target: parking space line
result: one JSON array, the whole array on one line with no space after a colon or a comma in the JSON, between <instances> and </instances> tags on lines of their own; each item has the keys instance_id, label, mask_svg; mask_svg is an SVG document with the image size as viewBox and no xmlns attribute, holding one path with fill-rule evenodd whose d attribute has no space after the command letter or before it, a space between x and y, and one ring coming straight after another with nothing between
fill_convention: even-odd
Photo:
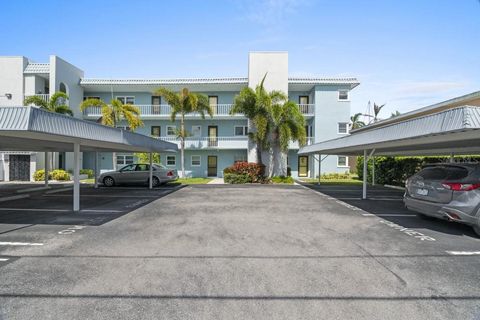
<instances>
[{"instance_id":1,"label":"parking space line","mask_svg":"<svg viewBox=\"0 0 480 320\"><path fill-rule=\"evenodd\" d=\"M476 255L480 255L480 251L446 251L447 253L452 255L467 256Z\"/></svg>"},{"instance_id":2,"label":"parking space line","mask_svg":"<svg viewBox=\"0 0 480 320\"><path fill-rule=\"evenodd\" d=\"M69 212L72 210L63 209L59 209L41 208L0 208L0 211L27 211L40 212L44 211L59 212Z\"/></svg>"},{"instance_id":3,"label":"parking space line","mask_svg":"<svg viewBox=\"0 0 480 320\"><path fill-rule=\"evenodd\" d=\"M0 258L0 262L4 262L10 260L7 258Z\"/></svg>"},{"instance_id":4,"label":"parking space line","mask_svg":"<svg viewBox=\"0 0 480 320\"><path fill-rule=\"evenodd\" d=\"M42 246L45 244L41 243L37 243L21 242L0 242L0 246L10 246L8 245L15 246Z\"/></svg>"},{"instance_id":5,"label":"parking space line","mask_svg":"<svg viewBox=\"0 0 480 320\"><path fill-rule=\"evenodd\" d=\"M120 213L124 211L119 210L110 210L94 209L83 209L79 211L82 212L90 212L107 213Z\"/></svg>"},{"instance_id":6,"label":"parking space line","mask_svg":"<svg viewBox=\"0 0 480 320\"><path fill-rule=\"evenodd\" d=\"M154 196L136 195L89 195L83 194L82 193L81 198L88 197L92 197L111 198L158 198L159 195ZM67 194L61 195L56 194L54 195L42 195L45 197L71 197L71 194Z\"/></svg>"},{"instance_id":7,"label":"parking space line","mask_svg":"<svg viewBox=\"0 0 480 320\"><path fill-rule=\"evenodd\" d=\"M413 214L376 214L376 216L383 217L410 217L417 218L417 216Z\"/></svg>"}]
</instances>

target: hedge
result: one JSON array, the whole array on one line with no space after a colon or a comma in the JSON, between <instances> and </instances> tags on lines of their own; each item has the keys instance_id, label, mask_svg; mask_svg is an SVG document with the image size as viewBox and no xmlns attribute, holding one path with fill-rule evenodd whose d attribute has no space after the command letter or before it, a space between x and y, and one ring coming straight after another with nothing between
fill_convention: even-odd
<instances>
[{"instance_id":1,"label":"hedge","mask_svg":"<svg viewBox=\"0 0 480 320\"><path fill-rule=\"evenodd\" d=\"M248 181L242 183L264 183L265 181L264 174L265 170L264 166L256 163L240 162L236 162L231 166L224 169L224 181L228 183L233 183L226 180L231 179L237 181L244 181L242 180ZM226 175L235 175L235 177L230 176L228 179ZM248 179L244 177L246 175ZM242 176L240 177L236 177L237 176ZM235 182L240 183L242 182Z\"/></svg>"},{"instance_id":2,"label":"hedge","mask_svg":"<svg viewBox=\"0 0 480 320\"><path fill-rule=\"evenodd\" d=\"M239 184L252 183L253 181L251 177L249 175L245 174L225 173L224 176L224 181L225 183L234 184Z\"/></svg>"},{"instance_id":3,"label":"hedge","mask_svg":"<svg viewBox=\"0 0 480 320\"><path fill-rule=\"evenodd\" d=\"M51 180L65 181L69 181L70 177L69 173L63 170L59 169L56 169L52 171L49 171L48 179ZM39 169L41 170L37 170L34 174L34 180L37 181L44 181L45 179L45 170L43 169Z\"/></svg>"},{"instance_id":4,"label":"hedge","mask_svg":"<svg viewBox=\"0 0 480 320\"><path fill-rule=\"evenodd\" d=\"M387 184L399 186L404 186L405 180L420 170L425 164L440 163L448 163L450 158L446 157L379 157L375 157L375 182L379 184ZM480 156L455 156L454 158L455 162L465 162L480 161ZM363 157L357 157L357 172L360 180L363 180ZM373 162L370 158L367 165L368 171L367 181L372 182L372 174Z\"/></svg>"}]
</instances>

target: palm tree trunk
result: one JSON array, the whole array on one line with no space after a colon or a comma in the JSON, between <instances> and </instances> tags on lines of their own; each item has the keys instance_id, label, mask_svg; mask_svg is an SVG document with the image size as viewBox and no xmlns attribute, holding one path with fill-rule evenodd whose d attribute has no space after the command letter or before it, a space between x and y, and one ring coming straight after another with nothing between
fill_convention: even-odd
<instances>
[{"instance_id":1,"label":"palm tree trunk","mask_svg":"<svg viewBox=\"0 0 480 320\"><path fill-rule=\"evenodd\" d=\"M273 166L271 172L271 176L287 176L287 171L286 154L285 152L281 150L280 144L278 140L274 140L272 144L273 160Z\"/></svg>"},{"instance_id":2,"label":"palm tree trunk","mask_svg":"<svg viewBox=\"0 0 480 320\"><path fill-rule=\"evenodd\" d=\"M185 178L185 165L184 158L185 136L185 131L184 116L182 113L181 122L181 129L180 127L181 133L181 164L182 178Z\"/></svg>"}]
</instances>

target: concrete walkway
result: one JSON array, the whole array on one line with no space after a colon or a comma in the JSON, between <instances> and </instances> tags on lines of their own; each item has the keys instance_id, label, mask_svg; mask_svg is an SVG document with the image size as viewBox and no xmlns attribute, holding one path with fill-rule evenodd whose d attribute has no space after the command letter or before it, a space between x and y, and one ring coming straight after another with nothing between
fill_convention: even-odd
<instances>
[{"instance_id":1,"label":"concrete walkway","mask_svg":"<svg viewBox=\"0 0 480 320\"><path fill-rule=\"evenodd\" d=\"M207 183L210 184L225 184L223 178L215 178L209 182Z\"/></svg>"}]
</instances>

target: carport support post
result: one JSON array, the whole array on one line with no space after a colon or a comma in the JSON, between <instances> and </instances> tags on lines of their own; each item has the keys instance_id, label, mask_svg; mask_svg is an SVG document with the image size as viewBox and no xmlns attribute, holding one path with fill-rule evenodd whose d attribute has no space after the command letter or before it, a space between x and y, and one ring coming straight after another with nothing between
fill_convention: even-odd
<instances>
[{"instance_id":1,"label":"carport support post","mask_svg":"<svg viewBox=\"0 0 480 320\"><path fill-rule=\"evenodd\" d=\"M94 153L95 160L94 158L94 188L98 188L98 180L97 182L98 176L98 153L96 150Z\"/></svg>"},{"instance_id":2,"label":"carport support post","mask_svg":"<svg viewBox=\"0 0 480 320\"><path fill-rule=\"evenodd\" d=\"M48 183L49 167L49 161L48 152L45 152L44 157L44 163L45 161L44 170L44 175L45 187L48 187Z\"/></svg>"},{"instance_id":3,"label":"carport support post","mask_svg":"<svg viewBox=\"0 0 480 320\"><path fill-rule=\"evenodd\" d=\"M73 196L73 211L78 212L80 209L80 185L79 181L80 161L80 144L78 143L74 143L74 175Z\"/></svg>"},{"instance_id":4,"label":"carport support post","mask_svg":"<svg viewBox=\"0 0 480 320\"><path fill-rule=\"evenodd\" d=\"M321 154L317 155L319 156L319 160L317 161L319 161L318 174L318 185L322 184L321 183L321 164L322 160L321 158Z\"/></svg>"},{"instance_id":5,"label":"carport support post","mask_svg":"<svg viewBox=\"0 0 480 320\"><path fill-rule=\"evenodd\" d=\"M367 199L367 162L368 160L367 155L367 151L365 148L363 158L364 156L363 163L363 186L362 195L362 199Z\"/></svg>"},{"instance_id":6,"label":"carport support post","mask_svg":"<svg viewBox=\"0 0 480 320\"><path fill-rule=\"evenodd\" d=\"M153 176L153 169L152 165L153 159L152 152L150 152L149 155L149 189L152 189L153 185L153 180L152 182Z\"/></svg>"},{"instance_id":7,"label":"carport support post","mask_svg":"<svg viewBox=\"0 0 480 320\"><path fill-rule=\"evenodd\" d=\"M372 159L372 186L375 186L375 156L373 156Z\"/></svg>"}]
</instances>

